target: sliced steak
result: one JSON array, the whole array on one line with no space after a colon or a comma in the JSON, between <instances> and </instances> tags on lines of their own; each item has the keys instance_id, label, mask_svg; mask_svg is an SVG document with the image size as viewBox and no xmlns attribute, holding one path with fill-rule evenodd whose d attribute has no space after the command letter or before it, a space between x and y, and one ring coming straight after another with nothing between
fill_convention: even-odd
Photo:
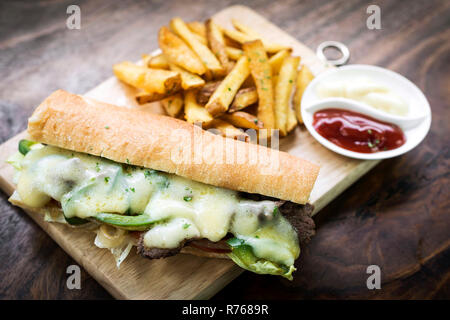
<instances>
[{"instance_id":1,"label":"sliced steak","mask_svg":"<svg viewBox=\"0 0 450 320\"><path fill-rule=\"evenodd\" d=\"M182 242L179 247L175 248L166 249L164 248L150 248L145 246L144 243L144 238L145 232L142 232L139 239L137 246L137 252L143 256L148 258L151 259L157 259L169 257L178 254L181 250L185 243L185 241Z\"/></svg>"},{"instance_id":2,"label":"sliced steak","mask_svg":"<svg viewBox=\"0 0 450 320\"><path fill-rule=\"evenodd\" d=\"M203 251L217 253L228 253L232 252L230 247L227 243L225 238L217 242L213 242L207 239L203 239L191 241L187 245L201 250ZM230 234L229 233L226 237L227 238L231 238Z\"/></svg>"},{"instance_id":3,"label":"sliced steak","mask_svg":"<svg viewBox=\"0 0 450 320\"><path fill-rule=\"evenodd\" d=\"M311 216L314 207L310 204L302 205L290 202L282 202L278 202L280 212L291 224L296 229L298 236L300 245L306 244L315 233L315 224ZM144 236L145 232L135 233L140 236L137 246L137 252L143 256L152 259L164 258L178 254L184 246L188 244L201 250L225 253L228 245L223 241L216 243L210 241L206 239L187 239L182 242L179 247L167 249L161 248L153 248L145 247L144 242ZM260 196L257 200L266 200L267 197Z\"/></svg>"},{"instance_id":4,"label":"sliced steak","mask_svg":"<svg viewBox=\"0 0 450 320\"><path fill-rule=\"evenodd\" d=\"M279 209L282 214L291 224L296 230L299 238L300 246L310 241L311 237L315 234L315 224L311 216L314 207L309 204L302 205L290 202L285 202Z\"/></svg>"}]
</instances>

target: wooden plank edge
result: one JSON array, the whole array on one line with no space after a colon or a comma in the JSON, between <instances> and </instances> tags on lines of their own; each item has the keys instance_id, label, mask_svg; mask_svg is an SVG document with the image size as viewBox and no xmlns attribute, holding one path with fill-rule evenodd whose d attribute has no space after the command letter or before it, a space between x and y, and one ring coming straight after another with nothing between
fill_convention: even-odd
<instances>
[{"instance_id":1,"label":"wooden plank edge","mask_svg":"<svg viewBox=\"0 0 450 320\"><path fill-rule=\"evenodd\" d=\"M377 165L382 160L366 160L353 169L351 173L349 174L343 179L337 183L313 203L314 207L313 216L315 215L322 209L336 198L341 194L361 177L364 175ZM365 167L361 169L360 167Z\"/></svg>"}]
</instances>

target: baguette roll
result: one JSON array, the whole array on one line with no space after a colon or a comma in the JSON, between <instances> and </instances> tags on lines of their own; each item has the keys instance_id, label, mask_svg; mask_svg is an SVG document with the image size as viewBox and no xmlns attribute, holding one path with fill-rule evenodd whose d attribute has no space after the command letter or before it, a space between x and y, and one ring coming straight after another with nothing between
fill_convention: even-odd
<instances>
[{"instance_id":1,"label":"baguette roll","mask_svg":"<svg viewBox=\"0 0 450 320\"><path fill-rule=\"evenodd\" d=\"M319 171L319 167L312 163L283 152L257 145L229 139L202 130L198 127L177 119L149 113L141 110L132 110L111 105L59 90L52 94L40 104L28 121L28 132L32 140L66 149L103 157L117 162L130 164L175 174L199 182L229 189L268 196L301 204L306 204Z\"/></svg>"}]
</instances>

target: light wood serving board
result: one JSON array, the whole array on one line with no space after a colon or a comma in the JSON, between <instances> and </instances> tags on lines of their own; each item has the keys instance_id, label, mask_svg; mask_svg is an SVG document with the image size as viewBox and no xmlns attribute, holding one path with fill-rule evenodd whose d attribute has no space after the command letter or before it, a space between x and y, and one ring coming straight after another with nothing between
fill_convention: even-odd
<instances>
[{"instance_id":1,"label":"light wood serving board","mask_svg":"<svg viewBox=\"0 0 450 320\"><path fill-rule=\"evenodd\" d=\"M27 212L54 240L116 298L121 299L205 299L212 296L243 271L231 261L220 259L210 259L181 254L166 259L150 260L138 256L134 249L118 270L112 256L108 250L97 248L93 243L95 234L70 228L62 224L44 222L41 216L32 212ZM320 173L309 201L314 204L317 212L378 163L377 161L362 161L345 158L326 149L313 139L304 128L297 128L295 132L280 141L280 149L321 165ZM214 15L215 21L226 27L231 27L230 18L237 19L259 31L269 40L291 46L294 50L294 55L300 55L303 63L308 65L316 75L327 68L315 55L314 52L250 9L242 6L232 6ZM132 108L137 106L133 100L134 90L112 77L90 91L86 95L93 98L121 106ZM14 191L12 166L5 163L6 158L17 150L18 141L25 136L23 132L0 146L0 186L9 196ZM159 104L155 103L143 107L152 112L162 113ZM264 281L263 275L260 281Z\"/></svg>"}]
</instances>

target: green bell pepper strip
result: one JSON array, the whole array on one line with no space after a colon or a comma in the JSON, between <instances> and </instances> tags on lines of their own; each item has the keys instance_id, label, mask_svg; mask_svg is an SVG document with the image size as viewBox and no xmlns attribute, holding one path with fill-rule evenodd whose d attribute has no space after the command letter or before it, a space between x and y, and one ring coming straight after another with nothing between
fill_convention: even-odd
<instances>
[{"instance_id":1,"label":"green bell pepper strip","mask_svg":"<svg viewBox=\"0 0 450 320\"><path fill-rule=\"evenodd\" d=\"M85 219L81 218L74 216L76 217L66 217L64 214L64 217L67 223L71 225L80 225L88 223L89 221Z\"/></svg>"},{"instance_id":2,"label":"green bell pepper strip","mask_svg":"<svg viewBox=\"0 0 450 320\"><path fill-rule=\"evenodd\" d=\"M161 221L152 219L149 215L145 214L130 216L117 214L107 213L98 213L98 215L91 217L98 221L107 224L123 229L134 231L141 231L150 229L152 225Z\"/></svg>"},{"instance_id":3,"label":"green bell pepper strip","mask_svg":"<svg viewBox=\"0 0 450 320\"><path fill-rule=\"evenodd\" d=\"M130 216L117 214L107 213L98 213L97 215L92 217L94 220L123 229L134 231L141 231L150 229L153 224L160 221L153 220L147 215L143 214L134 216ZM77 217L73 217L69 218L65 216L64 217L67 223L71 225L81 225L89 222L89 220Z\"/></svg>"},{"instance_id":4,"label":"green bell pepper strip","mask_svg":"<svg viewBox=\"0 0 450 320\"><path fill-rule=\"evenodd\" d=\"M237 238L232 238L226 241L230 246L232 248L232 252L227 255L238 265L243 268L252 272L260 274L264 274L279 275L290 280L294 279L293 278L291 273L297 269L293 266L290 267L280 264L264 259L259 258L254 255L253 250L251 246L246 244L244 240Z\"/></svg>"},{"instance_id":5,"label":"green bell pepper strip","mask_svg":"<svg viewBox=\"0 0 450 320\"><path fill-rule=\"evenodd\" d=\"M23 139L21 140L20 141L18 147L20 153L24 155L25 155L31 150L30 147L35 144L37 143L29 140Z\"/></svg>"}]
</instances>

